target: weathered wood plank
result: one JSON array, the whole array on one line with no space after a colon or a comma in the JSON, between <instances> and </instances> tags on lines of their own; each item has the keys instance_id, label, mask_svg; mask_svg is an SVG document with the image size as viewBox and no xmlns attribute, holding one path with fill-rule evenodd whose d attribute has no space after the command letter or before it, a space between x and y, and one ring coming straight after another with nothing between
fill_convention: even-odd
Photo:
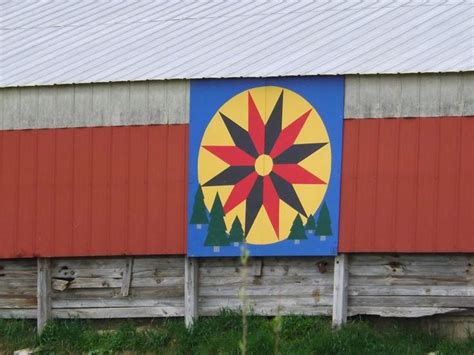
<instances>
[{"instance_id":1,"label":"weathered wood plank","mask_svg":"<svg viewBox=\"0 0 474 355\"><path fill-rule=\"evenodd\" d=\"M125 297L129 295L131 284L132 279L133 261L133 257L127 257L126 260L123 275L121 290L121 295Z\"/></svg>"},{"instance_id":2,"label":"weathered wood plank","mask_svg":"<svg viewBox=\"0 0 474 355\"><path fill-rule=\"evenodd\" d=\"M419 117L420 113L420 75L412 74L405 74L401 76L401 117Z\"/></svg>"},{"instance_id":3,"label":"weathered wood plank","mask_svg":"<svg viewBox=\"0 0 474 355\"><path fill-rule=\"evenodd\" d=\"M75 278L69 281L66 288L70 289L81 288L86 288L90 289L99 288L121 288L123 284L123 280L120 278L109 278L102 277L98 278ZM161 278L157 277L158 278L142 278L132 279L131 287L148 287L152 288L162 286L167 286L181 284L183 283L183 277L165 277ZM56 290L63 288L63 279L53 279L53 288Z\"/></svg>"},{"instance_id":4,"label":"weathered wood plank","mask_svg":"<svg viewBox=\"0 0 474 355\"><path fill-rule=\"evenodd\" d=\"M170 122L169 120L166 103L166 83L159 81L149 81L148 84L148 103L149 107L150 123L163 124L172 123L173 121Z\"/></svg>"},{"instance_id":5,"label":"weathered wood plank","mask_svg":"<svg viewBox=\"0 0 474 355\"><path fill-rule=\"evenodd\" d=\"M318 316L330 316L332 311L332 307L330 306L306 307L308 306L297 307L292 305L288 306L284 304L260 305L251 307L251 314L256 315L268 316L285 315L295 315ZM214 306L210 306L200 307L200 311L199 311L202 316L213 316L218 314L224 309L220 306ZM230 309L236 310L240 310L240 305Z\"/></svg>"},{"instance_id":6,"label":"weathered wood plank","mask_svg":"<svg viewBox=\"0 0 474 355\"><path fill-rule=\"evenodd\" d=\"M92 98L94 114L95 115L91 116L87 122L87 126L97 126L110 125L112 113L111 112L112 99L111 98L111 83L95 83L92 87Z\"/></svg>"},{"instance_id":7,"label":"weathered wood plank","mask_svg":"<svg viewBox=\"0 0 474 355\"><path fill-rule=\"evenodd\" d=\"M350 262L351 266L362 265L386 265L391 263L409 265L415 264L416 265L425 265L438 266L443 265L444 267L462 265L474 263L474 255L470 254L403 254L356 254L351 255Z\"/></svg>"},{"instance_id":8,"label":"weathered wood plank","mask_svg":"<svg viewBox=\"0 0 474 355\"><path fill-rule=\"evenodd\" d=\"M462 115L470 116L474 115L474 73L470 72L462 73L463 79L462 78L463 86L463 95L462 100L463 104L462 109Z\"/></svg>"},{"instance_id":9,"label":"weathered wood plank","mask_svg":"<svg viewBox=\"0 0 474 355\"><path fill-rule=\"evenodd\" d=\"M381 115L381 117L400 117L402 112L401 103L401 94L402 88L400 75L391 75L389 76L381 76L379 85L380 93L379 98L380 102L379 104Z\"/></svg>"},{"instance_id":10,"label":"weathered wood plank","mask_svg":"<svg viewBox=\"0 0 474 355\"><path fill-rule=\"evenodd\" d=\"M124 307L122 308L94 308L72 309L57 309L53 310L53 316L56 318L76 318L99 319L126 318L139 318L162 317L177 317L184 316L184 307Z\"/></svg>"},{"instance_id":11,"label":"weathered wood plank","mask_svg":"<svg viewBox=\"0 0 474 355\"><path fill-rule=\"evenodd\" d=\"M249 276L247 280L248 285L262 286L277 285L289 287L295 284L301 284L317 286L333 285L332 275L324 274L320 277L316 277L311 275L305 276L287 276L283 277L278 275L274 276L269 276L257 277ZM236 285L240 286L242 282L242 278L240 276L234 277L229 276L225 277L209 277L199 276L199 282L200 286L229 286Z\"/></svg>"},{"instance_id":12,"label":"weathered wood plank","mask_svg":"<svg viewBox=\"0 0 474 355\"><path fill-rule=\"evenodd\" d=\"M360 113L361 117L383 117L381 110L380 103L380 84L381 78L377 75L369 75L365 76L360 76Z\"/></svg>"},{"instance_id":13,"label":"weathered wood plank","mask_svg":"<svg viewBox=\"0 0 474 355\"><path fill-rule=\"evenodd\" d=\"M342 326L347 320L348 289L348 271L349 267L348 262L349 262L347 254L341 254L335 257L334 284L333 298L333 302L332 323L333 327L338 328Z\"/></svg>"},{"instance_id":14,"label":"weathered wood plank","mask_svg":"<svg viewBox=\"0 0 474 355\"><path fill-rule=\"evenodd\" d=\"M148 90L149 86L147 82L135 82L130 85L130 100L129 115L128 124L146 124L150 122L149 103L148 101L149 97Z\"/></svg>"},{"instance_id":15,"label":"weathered wood plank","mask_svg":"<svg viewBox=\"0 0 474 355\"><path fill-rule=\"evenodd\" d=\"M191 327L196 319L198 318L198 291L199 293L198 274L199 266L197 258L185 257L185 321L186 327Z\"/></svg>"},{"instance_id":16,"label":"weathered wood plank","mask_svg":"<svg viewBox=\"0 0 474 355\"><path fill-rule=\"evenodd\" d=\"M474 307L474 297L457 296L453 297L449 296L425 296L421 297L413 296L410 297L406 296L374 296L364 296L350 297L349 302L350 306L366 306L381 307L385 306L400 307L433 307L438 308L442 307L453 308L457 307L464 308L470 308Z\"/></svg>"},{"instance_id":17,"label":"weathered wood plank","mask_svg":"<svg viewBox=\"0 0 474 355\"><path fill-rule=\"evenodd\" d=\"M74 103L73 110L74 122L74 126L79 127L83 127L88 125L88 121L93 115L93 87L90 85L74 85Z\"/></svg>"},{"instance_id":18,"label":"weathered wood plank","mask_svg":"<svg viewBox=\"0 0 474 355\"><path fill-rule=\"evenodd\" d=\"M70 127L74 125L74 87L69 85L63 85L59 86L55 86L55 103L54 110L50 113L54 120L54 124L52 127L62 128L63 127ZM42 128L48 123L44 122Z\"/></svg>"},{"instance_id":19,"label":"weathered wood plank","mask_svg":"<svg viewBox=\"0 0 474 355\"><path fill-rule=\"evenodd\" d=\"M345 118L361 118L360 107L360 75L349 75L345 77L345 85L344 108L344 112Z\"/></svg>"},{"instance_id":20,"label":"weathered wood plank","mask_svg":"<svg viewBox=\"0 0 474 355\"><path fill-rule=\"evenodd\" d=\"M12 129L16 127L20 116L20 89L16 88L6 88L0 90L0 95L4 96L3 97L2 121L2 129Z\"/></svg>"},{"instance_id":21,"label":"weathered wood plank","mask_svg":"<svg viewBox=\"0 0 474 355\"><path fill-rule=\"evenodd\" d=\"M36 297L31 296L29 297L19 297L19 295L16 295L8 297L4 296L0 297L0 308L4 308L17 309L17 308L24 309L36 309L37 307L37 301Z\"/></svg>"},{"instance_id":22,"label":"weathered wood plank","mask_svg":"<svg viewBox=\"0 0 474 355\"><path fill-rule=\"evenodd\" d=\"M53 300L52 305L52 309L88 308L108 308L131 307L184 307L184 301L182 297L170 298L148 298L144 299L140 298L129 297L127 298L115 298L105 299L97 298L73 300L63 299Z\"/></svg>"},{"instance_id":23,"label":"weathered wood plank","mask_svg":"<svg viewBox=\"0 0 474 355\"><path fill-rule=\"evenodd\" d=\"M111 103L110 108L111 108L109 124L113 126L120 125L126 125L127 121L130 117L130 83L111 83L110 93Z\"/></svg>"},{"instance_id":24,"label":"weathered wood plank","mask_svg":"<svg viewBox=\"0 0 474 355\"><path fill-rule=\"evenodd\" d=\"M282 285L273 286L259 285L246 285L246 295L251 296L266 296L270 297L277 296L310 296L317 297L322 295L326 295L332 297L333 291L333 285L320 286L293 284L286 284ZM199 290L199 296L204 296L208 297L217 296L237 297L239 293L240 285L226 286L204 286L200 285Z\"/></svg>"},{"instance_id":25,"label":"weathered wood plank","mask_svg":"<svg viewBox=\"0 0 474 355\"><path fill-rule=\"evenodd\" d=\"M447 73L440 77L440 104L439 111L440 115L453 116L462 116L463 100L463 96L462 73Z\"/></svg>"},{"instance_id":26,"label":"weathered wood plank","mask_svg":"<svg viewBox=\"0 0 474 355\"><path fill-rule=\"evenodd\" d=\"M0 319L11 319L9 318L16 319L36 319L37 315L37 310L35 309L15 309L9 308L7 309L0 309Z\"/></svg>"},{"instance_id":27,"label":"weathered wood plank","mask_svg":"<svg viewBox=\"0 0 474 355\"><path fill-rule=\"evenodd\" d=\"M350 297L357 296L431 296L449 296L454 297L458 296L465 297L474 297L474 285L469 286L467 285L457 286L457 285L446 287L446 285L439 286L429 285L398 285L394 286L376 285L371 284L366 286L358 285L349 285L348 293Z\"/></svg>"},{"instance_id":28,"label":"weathered wood plank","mask_svg":"<svg viewBox=\"0 0 474 355\"><path fill-rule=\"evenodd\" d=\"M166 83L166 102L168 121L172 121L174 123L188 123L189 119L188 114L189 110L187 106L189 105L189 82L187 81L175 80L171 80Z\"/></svg>"},{"instance_id":29,"label":"weathered wood plank","mask_svg":"<svg viewBox=\"0 0 474 355\"><path fill-rule=\"evenodd\" d=\"M348 313L349 316L362 315L376 315L384 317L397 317L414 318L427 316L431 316L437 314L444 314L449 313L462 312L466 310L462 308L447 308L425 307L389 307L385 306L383 307L350 307Z\"/></svg>"},{"instance_id":30,"label":"weathered wood plank","mask_svg":"<svg viewBox=\"0 0 474 355\"><path fill-rule=\"evenodd\" d=\"M38 87L27 87L20 90L20 107L19 122L20 126L25 127L37 128L39 123L38 122L38 108L39 104Z\"/></svg>"},{"instance_id":31,"label":"weathered wood plank","mask_svg":"<svg viewBox=\"0 0 474 355\"><path fill-rule=\"evenodd\" d=\"M50 262L50 258L37 258L38 266L38 283L37 306L37 325L38 333L40 334L51 317L51 281Z\"/></svg>"},{"instance_id":32,"label":"weathered wood plank","mask_svg":"<svg viewBox=\"0 0 474 355\"><path fill-rule=\"evenodd\" d=\"M326 310L332 303L332 298L323 299L317 300L311 297L279 297L269 298L265 296L260 297L252 297L248 299L248 302L251 312L257 314L264 314L265 310L271 310L274 314L278 314L279 310L293 310L295 314L306 314L304 312L311 312L316 314L318 309ZM208 309L217 310L224 309L239 310L242 306L242 302L238 297L234 298L222 297L214 297L210 298L204 297L199 297L199 314L207 314Z\"/></svg>"}]
</instances>

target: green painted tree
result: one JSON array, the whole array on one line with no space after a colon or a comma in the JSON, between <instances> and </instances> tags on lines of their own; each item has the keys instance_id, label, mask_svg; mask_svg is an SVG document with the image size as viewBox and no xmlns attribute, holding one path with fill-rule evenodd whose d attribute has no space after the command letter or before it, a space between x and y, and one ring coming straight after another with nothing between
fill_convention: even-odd
<instances>
[{"instance_id":1,"label":"green painted tree","mask_svg":"<svg viewBox=\"0 0 474 355\"><path fill-rule=\"evenodd\" d=\"M206 207L204 201L204 197L201 185L199 185L197 190L195 194L192 215L190 220L190 224L195 224L197 229L200 229L202 224L208 224L208 220Z\"/></svg>"},{"instance_id":2,"label":"green painted tree","mask_svg":"<svg viewBox=\"0 0 474 355\"><path fill-rule=\"evenodd\" d=\"M325 240L326 236L330 236L332 235L331 222L329 211L329 210L325 202L324 202L322 206L317 220L316 229L315 233L321 237L321 240Z\"/></svg>"},{"instance_id":3,"label":"green painted tree","mask_svg":"<svg viewBox=\"0 0 474 355\"><path fill-rule=\"evenodd\" d=\"M224 211L222 203L220 199L219 194L216 194L210 214L210 219L208 229L208 231L205 242L205 246L210 246L214 247L214 251L217 252L220 250L219 246L227 246L230 244L229 239L226 232L226 227L224 219Z\"/></svg>"},{"instance_id":4,"label":"green painted tree","mask_svg":"<svg viewBox=\"0 0 474 355\"><path fill-rule=\"evenodd\" d=\"M305 229L301 218L299 214L297 214L291 227L289 236L288 237L289 240L293 240L295 244L299 244L300 240L307 239L307 237L305 233Z\"/></svg>"},{"instance_id":5,"label":"green painted tree","mask_svg":"<svg viewBox=\"0 0 474 355\"><path fill-rule=\"evenodd\" d=\"M313 215L309 215L307 222L305 226L305 231L306 229L309 233L313 234L316 228L316 224Z\"/></svg>"},{"instance_id":6,"label":"green painted tree","mask_svg":"<svg viewBox=\"0 0 474 355\"><path fill-rule=\"evenodd\" d=\"M241 222L240 221L238 217L239 216L236 216L232 224L229 235L229 241L235 245L233 246L237 246L244 241L244 233Z\"/></svg>"}]
</instances>

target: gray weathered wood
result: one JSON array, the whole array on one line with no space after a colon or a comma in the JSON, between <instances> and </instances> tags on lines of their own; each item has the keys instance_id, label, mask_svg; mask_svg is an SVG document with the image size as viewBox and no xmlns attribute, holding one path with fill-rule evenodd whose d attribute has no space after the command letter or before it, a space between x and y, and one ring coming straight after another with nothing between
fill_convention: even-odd
<instances>
[{"instance_id":1,"label":"gray weathered wood","mask_svg":"<svg viewBox=\"0 0 474 355\"><path fill-rule=\"evenodd\" d=\"M19 129L108 126L140 124L177 124L189 122L189 81L183 80L166 81L97 83L91 84L66 85L20 88L0 88L0 129Z\"/></svg>"},{"instance_id":2,"label":"gray weathered wood","mask_svg":"<svg viewBox=\"0 0 474 355\"><path fill-rule=\"evenodd\" d=\"M197 319L198 315L198 267L199 267L197 258L185 257L185 311L184 309L185 317L185 323L187 327L192 326L193 322Z\"/></svg>"},{"instance_id":3,"label":"gray weathered wood","mask_svg":"<svg viewBox=\"0 0 474 355\"><path fill-rule=\"evenodd\" d=\"M259 258L255 260L253 270L253 276L257 276L258 277L262 276L263 263L263 259L261 258Z\"/></svg>"},{"instance_id":4,"label":"gray weathered wood","mask_svg":"<svg viewBox=\"0 0 474 355\"><path fill-rule=\"evenodd\" d=\"M123 277L121 289L121 294L124 298L125 297L129 295L132 279L133 261L133 257L127 257L126 260L123 272Z\"/></svg>"},{"instance_id":5,"label":"gray weathered wood","mask_svg":"<svg viewBox=\"0 0 474 355\"><path fill-rule=\"evenodd\" d=\"M149 256L135 258L130 274L132 280L127 298L122 296L126 257L68 258L51 259L52 290L51 295L52 316L96 317L185 316L185 267L182 256ZM348 267L348 314L366 314L396 317L417 317L436 314L474 311L474 256L470 254L359 254L351 255ZM262 263L262 258L250 258L248 262L249 274L247 278L246 294L253 312L262 315L289 314L330 315L332 310L334 287L334 272L340 269L338 265L334 266L334 258L323 257L267 257ZM197 296L199 315L216 315L225 307L238 311L241 306L239 291L243 281L241 264L238 258L201 258L199 262L199 272L194 282L199 285ZM37 299L37 259L17 259L13 260L0 260L0 317L35 318ZM325 272L321 273L318 267L320 263L325 263Z\"/></svg>"},{"instance_id":6,"label":"gray weathered wood","mask_svg":"<svg viewBox=\"0 0 474 355\"><path fill-rule=\"evenodd\" d=\"M333 327L338 328L342 326L347 320L348 291L348 272L349 262L347 254L341 254L335 257L334 281L333 302L332 323Z\"/></svg>"},{"instance_id":7,"label":"gray weathered wood","mask_svg":"<svg viewBox=\"0 0 474 355\"><path fill-rule=\"evenodd\" d=\"M189 122L190 84L188 80L100 83L73 85L64 85L29 88L0 88L0 113L1 129L16 129L105 126L138 124L181 124ZM443 73L438 74L368 75L346 75L345 94L345 118L407 117L430 116L474 116L474 73Z\"/></svg>"},{"instance_id":8,"label":"gray weathered wood","mask_svg":"<svg viewBox=\"0 0 474 355\"><path fill-rule=\"evenodd\" d=\"M440 74L414 74L392 75L352 75L346 76L345 87L345 118L352 118L414 117L445 116L474 116L474 73L442 73Z\"/></svg>"},{"instance_id":9,"label":"gray weathered wood","mask_svg":"<svg viewBox=\"0 0 474 355\"><path fill-rule=\"evenodd\" d=\"M51 281L50 262L50 258L37 258L38 268L37 305L37 329L39 334L42 332L46 324L51 318Z\"/></svg>"}]
</instances>

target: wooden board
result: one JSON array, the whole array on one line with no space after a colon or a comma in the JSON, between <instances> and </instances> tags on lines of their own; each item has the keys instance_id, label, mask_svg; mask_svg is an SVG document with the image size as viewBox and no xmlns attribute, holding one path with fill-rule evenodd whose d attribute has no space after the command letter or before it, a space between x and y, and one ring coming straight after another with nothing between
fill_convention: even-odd
<instances>
[{"instance_id":1,"label":"wooden board","mask_svg":"<svg viewBox=\"0 0 474 355\"><path fill-rule=\"evenodd\" d=\"M180 256L163 257L135 257L128 277L126 257L94 258L60 258L51 260L52 294L52 317L112 318L185 316L185 267L184 258ZM440 255L418 254L402 255L361 254L348 256L348 316L365 314L389 317L419 317L437 314L474 314L474 255ZM262 315L289 314L320 315L332 315L334 272L334 259L325 257L299 257L276 258L250 258L247 267L246 295L253 313ZM237 310L243 305L238 293L243 281L243 267L238 258L218 258L214 259L200 259L196 277L198 315L216 315L223 307ZM37 267L35 258L18 260L0 260L0 318L36 318ZM129 295L123 295L124 275L126 280L130 279Z\"/></svg>"}]
</instances>

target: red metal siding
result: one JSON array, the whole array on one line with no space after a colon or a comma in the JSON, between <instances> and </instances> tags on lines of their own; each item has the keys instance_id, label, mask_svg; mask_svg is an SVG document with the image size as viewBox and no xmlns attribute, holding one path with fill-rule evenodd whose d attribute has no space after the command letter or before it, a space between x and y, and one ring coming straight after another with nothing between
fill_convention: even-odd
<instances>
[{"instance_id":1,"label":"red metal siding","mask_svg":"<svg viewBox=\"0 0 474 355\"><path fill-rule=\"evenodd\" d=\"M474 252L474 117L440 117L434 118L392 119L369 119L345 120L342 177L340 234L339 252Z\"/></svg>"},{"instance_id":2,"label":"red metal siding","mask_svg":"<svg viewBox=\"0 0 474 355\"><path fill-rule=\"evenodd\" d=\"M176 254L185 254L188 125L160 125L156 126L141 126L9 131L0 132L0 257L65 256ZM345 120L341 199L340 252L474 252L474 118L441 118Z\"/></svg>"},{"instance_id":3,"label":"red metal siding","mask_svg":"<svg viewBox=\"0 0 474 355\"><path fill-rule=\"evenodd\" d=\"M0 216L1 236L0 257L63 256L143 254L181 254L185 252L187 163L187 125L161 125L157 126L140 126L11 131L0 132Z\"/></svg>"}]
</instances>

